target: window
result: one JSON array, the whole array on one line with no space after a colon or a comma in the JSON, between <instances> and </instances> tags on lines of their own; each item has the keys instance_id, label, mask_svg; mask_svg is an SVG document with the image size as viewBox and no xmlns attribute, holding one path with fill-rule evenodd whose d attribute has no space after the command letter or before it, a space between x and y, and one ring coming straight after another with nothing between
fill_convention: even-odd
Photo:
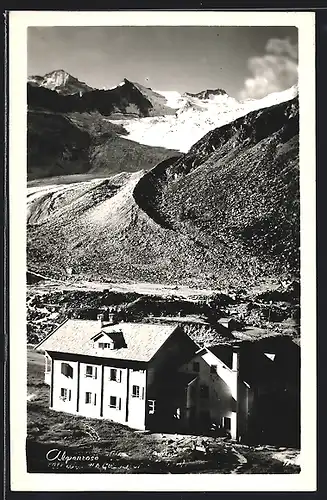
<instances>
[{"instance_id":1,"label":"window","mask_svg":"<svg viewBox=\"0 0 327 500\"><path fill-rule=\"evenodd\" d=\"M92 378L96 379L97 377L97 367L91 366L92 365L88 365L86 366L85 377Z\"/></svg>"},{"instance_id":2,"label":"window","mask_svg":"<svg viewBox=\"0 0 327 500\"><path fill-rule=\"evenodd\" d=\"M112 346L112 343L105 343L99 342L98 345L98 347L102 349L109 348Z\"/></svg>"},{"instance_id":3,"label":"window","mask_svg":"<svg viewBox=\"0 0 327 500\"><path fill-rule=\"evenodd\" d=\"M141 397L140 396L140 387L136 385L133 385L132 388L132 397L137 398Z\"/></svg>"},{"instance_id":4,"label":"window","mask_svg":"<svg viewBox=\"0 0 327 500\"><path fill-rule=\"evenodd\" d=\"M112 381L121 382L121 377L122 371L117 369L112 368L110 369L110 373L109 380Z\"/></svg>"},{"instance_id":5,"label":"window","mask_svg":"<svg viewBox=\"0 0 327 500\"><path fill-rule=\"evenodd\" d=\"M154 414L156 409L156 401L154 400L148 400L148 413L150 414Z\"/></svg>"},{"instance_id":6,"label":"window","mask_svg":"<svg viewBox=\"0 0 327 500\"><path fill-rule=\"evenodd\" d=\"M47 356L46 355L45 361L45 365L46 373L52 372L51 371L51 358Z\"/></svg>"},{"instance_id":7,"label":"window","mask_svg":"<svg viewBox=\"0 0 327 500\"><path fill-rule=\"evenodd\" d=\"M208 398L209 396L209 387L206 385L201 385L200 388L200 397L204 399Z\"/></svg>"},{"instance_id":8,"label":"window","mask_svg":"<svg viewBox=\"0 0 327 500\"><path fill-rule=\"evenodd\" d=\"M132 387L132 397L134 398L138 398L144 400L145 395L145 391L144 387L140 388L140 386L134 385Z\"/></svg>"},{"instance_id":9,"label":"window","mask_svg":"<svg viewBox=\"0 0 327 500\"><path fill-rule=\"evenodd\" d=\"M67 401L65 400L71 401L71 392L70 388L68 391L66 388L61 388L60 397L63 401Z\"/></svg>"},{"instance_id":10,"label":"window","mask_svg":"<svg viewBox=\"0 0 327 500\"><path fill-rule=\"evenodd\" d=\"M109 404L110 408L116 408L117 404L117 397L115 396L110 396L110 400Z\"/></svg>"},{"instance_id":11,"label":"window","mask_svg":"<svg viewBox=\"0 0 327 500\"><path fill-rule=\"evenodd\" d=\"M200 370L200 366L199 362L193 362L193 371L195 372L199 372Z\"/></svg>"},{"instance_id":12,"label":"window","mask_svg":"<svg viewBox=\"0 0 327 500\"><path fill-rule=\"evenodd\" d=\"M92 393L90 392L86 392L85 395L85 404L92 404ZM96 405L97 399L97 395L98 394L94 393L93 398L93 403L95 407Z\"/></svg>"},{"instance_id":13,"label":"window","mask_svg":"<svg viewBox=\"0 0 327 500\"><path fill-rule=\"evenodd\" d=\"M109 406L110 408L114 408L120 410L121 410L121 398L117 398L116 396L110 396L109 402Z\"/></svg>"},{"instance_id":14,"label":"window","mask_svg":"<svg viewBox=\"0 0 327 500\"><path fill-rule=\"evenodd\" d=\"M61 363L61 373L65 376L71 378L73 377L73 369L69 364L65 363Z\"/></svg>"},{"instance_id":15,"label":"window","mask_svg":"<svg viewBox=\"0 0 327 500\"><path fill-rule=\"evenodd\" d=\"M217 365L211 365L210 368L210 373L216 373L217 371Z\"/></svg>"},{"instance_id":16,"label":"window","mask_svg":"<svg viewBox=\"0 0 327 500\"><path fill-rule=\"evenodd\" d=\"M231 418L227 417L224 417L223 420L223 426L226 430L230 430L231 428Z\"/></svg>"}]
</instances>

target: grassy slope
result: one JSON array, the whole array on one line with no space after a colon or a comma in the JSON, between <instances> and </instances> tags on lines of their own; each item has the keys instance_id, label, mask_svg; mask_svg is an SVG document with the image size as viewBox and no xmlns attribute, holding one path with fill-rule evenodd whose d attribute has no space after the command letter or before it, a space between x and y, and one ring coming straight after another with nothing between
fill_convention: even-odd
<instances>
[{"instance_id":1,"label":"grassy slope","mask_svg":"<svg viewBox=\"0 0 327 500\"><path fill-rule=\"evenodd\" d=\"M164 148L145 146L125 139L117 135L126 133L123 127L110 123L106 118L95 112L91 113L74 113L58 114L47 111L30 111L28 113L28 180L34 180L40 178L65 175L92 173L95 177L105 174L152 168L155 164L168 157L177 153Z\"/></svg>"}]
</instances>

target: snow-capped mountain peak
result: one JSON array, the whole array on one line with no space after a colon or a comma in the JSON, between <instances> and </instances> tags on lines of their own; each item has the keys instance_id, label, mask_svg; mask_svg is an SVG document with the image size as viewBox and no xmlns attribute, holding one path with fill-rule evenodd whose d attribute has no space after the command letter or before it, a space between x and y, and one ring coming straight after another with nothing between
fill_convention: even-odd
<instances>
[{"instance_id":1,"label":"snow-capped mountain peak","mask_svg":"<svg viewBox=\"0 0 327 500\"><path fill-rule=\"evenodd\" d=\"M64 70L60 69L59 70L55 70L51 72L44 75L44 80L45 80L50 84L51 82L54 87L56 87L61 86L66 84L66 82L70 79L75 79L74 77Z\"/></svg>"},{"instance_id":2,"label":"snow-capped mountain peak","mask_svg":"<svg viewBox=\"0 0 327 500\"><path fill-rule=\"evenodd\" d=\"M74 77L66 71L62 69L58 69L50 72L42 76L35 75L28 78L28 82L38 86L43 87L55 91L60 94L68 95L78 93L83 93L94 90L84 82L80 81Z\"/></svg>"}]
</instances>

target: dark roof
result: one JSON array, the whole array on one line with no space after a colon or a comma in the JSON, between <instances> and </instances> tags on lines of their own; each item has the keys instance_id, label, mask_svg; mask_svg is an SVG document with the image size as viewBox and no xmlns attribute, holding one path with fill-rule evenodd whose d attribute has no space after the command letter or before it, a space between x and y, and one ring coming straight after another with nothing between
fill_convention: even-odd
<instances>
[{"instance_id":1,"label":"dark roof","mask_svg":"<svg viewBox=\"0 0 327 500\"><path fill-rule=\"evenodd\" d=\"M232 356L233 350L231 345L223 344L219 344L221 345L214 345L210 347L207 348L208 350L224 363L224 364L230 368L232 368Z\"/></svg>"}]
</instances>

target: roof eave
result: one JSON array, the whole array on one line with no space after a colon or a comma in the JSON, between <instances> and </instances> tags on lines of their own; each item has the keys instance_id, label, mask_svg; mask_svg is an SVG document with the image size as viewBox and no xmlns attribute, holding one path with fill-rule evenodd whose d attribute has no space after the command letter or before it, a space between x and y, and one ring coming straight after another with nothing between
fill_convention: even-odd
<instances>
[{"instance_id":1,"label":"roof eave","mask_svg":"<svg viewBox=\"0 0 327 500\"><path fill-rule=\"evenodd\" d=\"M52 331L43 339L35 346L33 350L36 350L48 339L57 331L68 321L68 318L65 319L65 320ZM44 349L45 351L48 349Z\"/></svg>"}]
</instances>

